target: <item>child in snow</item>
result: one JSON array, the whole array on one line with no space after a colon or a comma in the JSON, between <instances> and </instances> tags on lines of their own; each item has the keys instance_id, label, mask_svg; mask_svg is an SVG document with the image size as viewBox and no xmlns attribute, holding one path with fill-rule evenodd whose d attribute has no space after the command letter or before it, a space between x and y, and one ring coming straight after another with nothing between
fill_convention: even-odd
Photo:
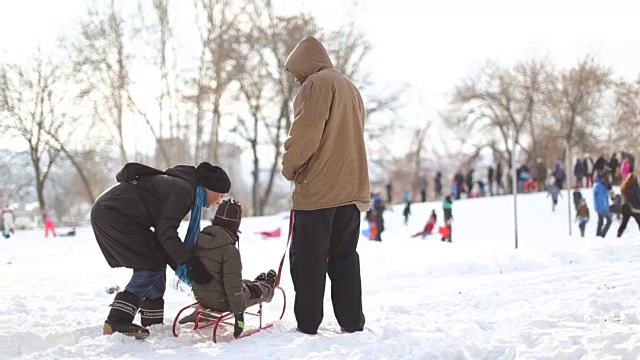
<instances>
[{"instance_id":1,"label":"child in snow","mask_svg":"<svg viewBox=\"0 0 640 360\"><path fill-rule=\"evenodd\" d=\"M417 233L412 235L412 237L415 237L422 236L423 240L427 235L430 235L433 231L437 218L437 216L434 209L432 212L423 230Z\"/></svg>"},{"instance_id":2,"label":"child in snow","mask_svg":"<svg viewBox=\"0 0 640 360\"><path fill-rule=\"evenodd\" d=\"M562 196L560 189L557 184L557 182L556 182L549 184L547 197L551 196L552 200L552 211L555 211L555 209L558 203L558 196Z\"/></svg>"},{"instance_id":3,"label":"child in snow","mask_svg":"<svg viewBox=\"0 0 640 360\"><path fill-rule=\"evenodd\" d=\"M585 200L581 199L579 204L577 205L576 210L576 221L578 222L581 235L581 237L585 237L584 236L586 225L589 219L589 210Z\"/></svg>"},{"instance_id":4,"label":"child in snow","mask_svg":"<svg viewBox=\"0 0 640 360\"><path fill-rule=\"evenodd\" d=\"M204 284L192 283L192 289L195 297L200 305L209 309L222 312L231 311L235 314L234 338L240 336L244 328L244 311L249 307L262 302L269 302L273 297L276 280L276 271L270 270L266 273L262 273L254 280L242 280L242 263L240 253L236 245L239 240L239 228L242 216L242 209L240 204L233 199L226 199L218 207L214 220L214 225L207 226L199 234L193 253L205 266L208 272L213 276L213 280ZM179 322L184 323L195 321L196 311L186 317Z\"/></svg>"},{"instance_id":5,"label":"child in snow","mask_svg":"<svg viewBox=\"0 0 640 360\"><path fill-rule=\"evenodd\" d=\"M444 242L452 242L451 239L451 224L450 220L447 220L444 225L439 228L439 232L441 235L441 241Z\"/></svg>"},{"instance_id":6,"label":"child in snow","mask_svg":"<svg viewBox=\"0 0 640 360\"><path fill-rule=\"evenodd\" d=\"M405 227L408 223L408 220L409 216L411 213L411 208L410 210L411 205L411 201L408 199L406 199L405 202L405 206L403 210L404 222Z\"/></svg>"},{"instance_id":7,"label":"child in snow","mask_svg":"<svg viewBox=\"0 0 640 360\"><path fill-rule=\"evenodd\" d=\"M577 211L578 207L583 200L584 199L578 186L576 185L572 194L573 201L574 207Z\"/></svg>"}]
</instances>

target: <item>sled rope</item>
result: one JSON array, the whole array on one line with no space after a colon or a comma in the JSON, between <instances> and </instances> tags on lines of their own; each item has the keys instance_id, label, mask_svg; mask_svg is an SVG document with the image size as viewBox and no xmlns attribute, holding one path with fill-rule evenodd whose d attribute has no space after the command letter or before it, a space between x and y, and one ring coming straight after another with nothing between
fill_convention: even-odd
<instances>
[{"instance_id":1,"label":"sled rope","mask_svg":"<svg viewBox=\"0 0 640 360\"><path fill-rule=\"evenodd\" d=\"M289 227L286 246L281 260L279 266L276 277L275 286L277 286L280 284L281 274L283 266L287 251L289 247L290 242L292 235L294 220L294 213L293 208L290 212Z\"/></svg>"}]
</instances>

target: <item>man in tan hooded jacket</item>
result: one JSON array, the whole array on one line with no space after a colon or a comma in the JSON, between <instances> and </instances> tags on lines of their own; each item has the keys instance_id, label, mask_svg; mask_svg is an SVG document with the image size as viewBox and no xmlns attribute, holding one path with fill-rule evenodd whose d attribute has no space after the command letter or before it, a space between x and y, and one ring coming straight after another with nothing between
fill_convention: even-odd
<instances>
[{"instance_id":1,"label":"man in tan hooded jacket","mask_svg":"<svg viewBox=\"0 0 640 360\"><path fill-rule=\"evenodd\" d=\"M304 333L315 334L323 318L323 300L327 272L330 278L333 308L339 324L345 332L363 331L365 319L362 310L362 298L359 257L356 250L360 230L360 213L370 208L370 192L367 159L364 141L364 129L365 113L362 98L356 86L346 77L334 68L324 46L315 37L307 36L292 51L285 63L285 67L301 86L294 101L295 118L283 147L282 175L293 182L292 201L294 220L290 256L290 268L296 294L294 308L299 330Z\"/></svg>"}]
</instances>

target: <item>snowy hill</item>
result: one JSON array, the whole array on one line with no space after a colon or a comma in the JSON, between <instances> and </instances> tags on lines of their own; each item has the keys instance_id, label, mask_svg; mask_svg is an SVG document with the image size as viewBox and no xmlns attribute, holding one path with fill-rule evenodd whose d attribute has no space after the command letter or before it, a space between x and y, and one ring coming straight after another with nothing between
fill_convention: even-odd
<instances>
[{"instance_id":1,"label":"snowy hill","mask_svg":"<svg viewBox=\"0 0 640 360\"><path fill-rule=\"evenodd\" d=\"M159 359L208 358L212 355L223 355L225 359L267 358L298 359L634 359L640 358L640 320L639 316L640 238L638 227L632 222L621 239L614 237L618 224L615 220L606 239L596 238L591 190L583 190L592 214L585 239L578 236L577 224L573 223L573 236L569 237L566 191L555 214L551 212L551 202L544 193L518 196L519 232L519 250L514 250L513 200L511 196L463 200L453 203L453 243L442 243L437 236L426 239L410 238L410 234L421 230L431 210L435 208L442 223L441 203L413 204L409 226L403 226L402 206L396 206L386 216L386 228L382 244L362 239L359 246L361 260L366 330L356 334L337 334L339 327L333 316L328 286L325 298L325 317L319 335L309 336L297 332L292 306L287 309L284 319L273 328L235 342L215 344L209 340L211 330L196 334L187 331L178 339L171 334L171 323L178 310L193 301L189 294L169 288L165 298L165 325L151 327L150 339L139 341L120 335L101 336L101 328L113 297L104 290L113 285L125 286L131 270L109 268L102 256L90 228L80 228L75 238L44 239L42 231L23 231L0 243L0 358L50 359ZM244 276L250 278L270 268L276 268L284 250L288 220L282 215L244 219L240 247L244 262ZM265 241L255 232L274 229L282 226L282 238ZM282 284L292 304L294 292L285 262ZM278 317L274 311L264 315Z\"/></svg>"}]
</instances>

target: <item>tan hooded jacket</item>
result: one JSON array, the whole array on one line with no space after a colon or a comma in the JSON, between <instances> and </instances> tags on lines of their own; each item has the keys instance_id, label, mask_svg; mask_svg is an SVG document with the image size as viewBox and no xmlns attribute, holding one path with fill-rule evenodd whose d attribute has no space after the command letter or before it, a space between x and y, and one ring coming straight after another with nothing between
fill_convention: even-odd
<instances>
[{"instance_id":1,"label":"tan hooded jacket","mask_svg":"<svg viewBox=\"0 0 640 360\"><path fill-rule=\"evenodd\" d=\"M358 90L350 80L334 68L324 46L315 37L307 36L292 51L285 63L285 67L301 85L294 101L294 119L285 142L282 163L282 173L285 178L294 182L292 193L292 209L297 210L311 210L328 208L351 204L355 204L361 212L370 209L370 191L367 158L364 140L365 111L362 99Z\"/></svg>"}]
</instances>

